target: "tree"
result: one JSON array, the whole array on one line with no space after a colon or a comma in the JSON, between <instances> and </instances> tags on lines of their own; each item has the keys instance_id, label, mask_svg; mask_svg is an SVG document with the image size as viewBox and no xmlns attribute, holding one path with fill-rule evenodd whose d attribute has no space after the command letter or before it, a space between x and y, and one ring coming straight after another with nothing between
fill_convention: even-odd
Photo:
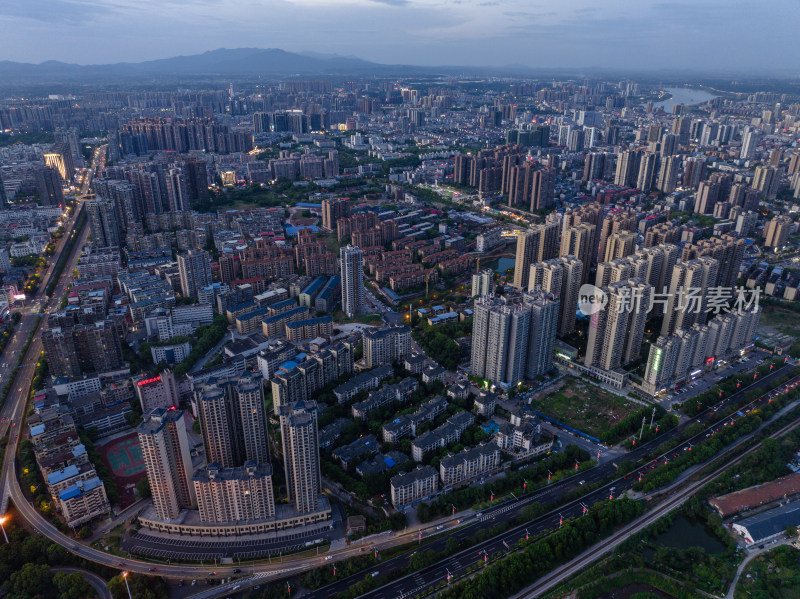
<instances>
[{"instance_id":1,"label":"tree","mask_svg":"<svg viewBox=\"0 0 800 599\"><path fill-rule=\"evenodd\" d=\"M151 489L150 485L149 480L146 475L137 481L136 486L136 491L140 498L147 498L151 496Z\"/></svg>"},{"instance_id":2,"label":"tree","mask_svg":"<svg viewBox=\"0 0 800 599\"><path fill-rule=\"evenodd\" d=\"M25 563L17 572L12 573L8 582L2 586L9 591L7 597L10 599L48 599L52 596L52 582L53 576L48 565L44 564Z\"/></svg>"},{"instance_id":3,"label":"tree","mask_svg":"<svg viewBox=\"0 0 800 599\"><path fill-rule=\"evenodd\" d=\"M53 583L58 592L58 599L82 599L92 596L96 593L80 573L72 573L58 572L53 577Z\"/></svg>"},{"instance_id":4,"label":"tree","mask_svg":"<svg viewBox=\"0 0 800 599\"><path fill-rule=\"evenodd\" d=\"M792 537L797 535L798 534L798 530L796 526L791 526L787 527L786 532L787 537Z\"/></svg>"}]
</instances>

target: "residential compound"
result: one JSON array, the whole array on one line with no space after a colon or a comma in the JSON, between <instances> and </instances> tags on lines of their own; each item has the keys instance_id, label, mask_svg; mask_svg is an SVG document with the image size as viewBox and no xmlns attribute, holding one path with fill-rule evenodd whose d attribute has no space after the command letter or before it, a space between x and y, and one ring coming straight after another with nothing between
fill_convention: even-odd
<instances>
[{"instance_id":1,"label":"residential compound","mask_svg":"<svg viewBox=\"0 0 800 599\"><path fill-rule=\"evenodd\" d=\"M138 430L154 500L154 506L139 516L140 524L152 530L184 534L220 536L260 533L325 521L331 517L330 505L320 492L319 443L315 402L296 401L278 406L289 505L276 505L273 487L263 381L260 373L245 370L237 378L210 378L194 390L194 405L199 419L207 465L193 470L187 439L183 412L158 408L149 414Z\"/></svg>"}]
</instances>

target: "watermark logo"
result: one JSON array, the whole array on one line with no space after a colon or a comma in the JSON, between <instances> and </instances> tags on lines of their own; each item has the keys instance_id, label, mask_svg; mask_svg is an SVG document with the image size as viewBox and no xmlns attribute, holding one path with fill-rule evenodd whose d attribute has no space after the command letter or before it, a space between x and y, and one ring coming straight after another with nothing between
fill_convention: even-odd
<instances>
[{"instance_id":1,"label":"watermark logo","mask_svg":"<svg viewBox=\"0 0 800 599\"><path fill-rule=\"evenodd\" d=\"M591 316L599 312L605 308L608 302L608 298L606 294L602 289L588 283L581 286L578 297L578 308L583 315L587 316Z\"/></svg>"}]
</instances>

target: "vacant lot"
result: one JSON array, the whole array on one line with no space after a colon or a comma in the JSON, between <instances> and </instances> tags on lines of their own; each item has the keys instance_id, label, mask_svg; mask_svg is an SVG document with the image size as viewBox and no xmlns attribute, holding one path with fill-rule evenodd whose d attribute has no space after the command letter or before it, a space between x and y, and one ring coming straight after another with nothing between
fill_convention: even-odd
<instances>
[{"instance_id":1,"label":"vacant lot","mask_svg":"<svg viewBox=\"0 0 800 599\"><path fill-rule=\"evenodd\" d=\"M534 398L531 404L532 408L560 422L593 436L598 437L611 426L637 410L637 404L577 378L567 377L561 381L561 388L541 394Z\"/></svg>"},{"instance_id":2,"label":"vacant lot","mask_svg":"<svg viewBox=\"0 0 800 599\"><path fill-rule=\"evenodd\" d=\"M796 337L800 337L800 314L791 310L774 306L764 306L762 314L759 320L759 327L770 327L782 333Z\"/></svg>"}]
</instances>

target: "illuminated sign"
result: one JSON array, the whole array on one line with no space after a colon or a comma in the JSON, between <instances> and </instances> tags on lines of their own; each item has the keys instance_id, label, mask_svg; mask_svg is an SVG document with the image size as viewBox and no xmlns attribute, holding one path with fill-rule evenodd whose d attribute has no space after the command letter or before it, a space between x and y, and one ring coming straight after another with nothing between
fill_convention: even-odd
<instances>
[{"instance_id":1,"label":"illuminated sign","mask_svg":"<svg viewBox=\"0 0 800 599\"><path fill-rule=\"evenodd\" d=\"M657 372L660 370L661 366L663 351L661 348L655 348L655 354L653 364L653 370ZM594 319L594 315L592 318Z\"/></svg>"},{"instance_id":2,"label":"illuminated sign","mask_svg":"<svg viewBox=\"0 0 800 599\"><path fill-rule=\"evenodd\" d=\"M161 375L157 376L157 377L140 381L136 384L139 386L143 386L160 381L161 379Z\"/></svg>"}]
</instances>

